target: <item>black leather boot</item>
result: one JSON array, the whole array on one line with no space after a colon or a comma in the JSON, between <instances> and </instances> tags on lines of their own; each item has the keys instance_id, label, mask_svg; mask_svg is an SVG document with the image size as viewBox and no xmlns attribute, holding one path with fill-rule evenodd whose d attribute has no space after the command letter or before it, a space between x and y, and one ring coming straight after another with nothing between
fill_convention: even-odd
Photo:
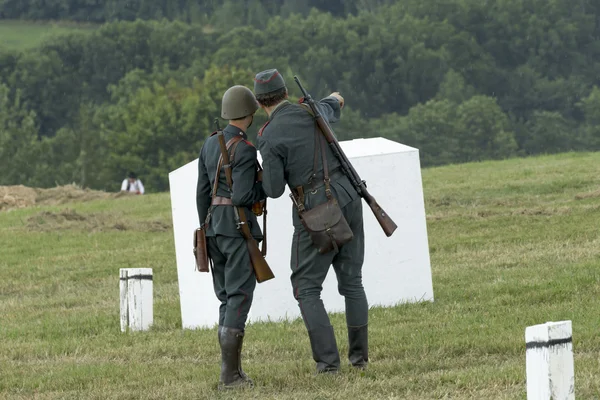
<instances>
[{"instance_id":1,"label":"black leather boot","mask_svg":"<svg viewBox=\"0 0 600 400\"><path fill-rule=\"evenodd\" d=\"M327 327L319 328L308 331L313 355L313 358L317 364L316 367L317 373L336 373L339 371L340 363L340 359L336 341L332 325Z\"/></svg>"},{"instance_id":2,"label":"black leather boot","mask_svg":"<svg viewBox=\"0 0 600 400\"><path fill-rule=\"evenodd\" d=\"M222 358L221 370L219 390L243 387L253 387L253 381L242 371L241 364L241 352L243 343L244 333L242 330L226 327L222 327L219 338L220 342Z\"/></svg>"},{"instance_id":3,"label":"black leather boot","mask_svg":"<svg viewBox=\"0 0 600 400\"><path fill-rule=\"evenodd\" d=\"M348 355L350 363L355 367L361 369L367 368L368 360L368 324L358 327L354 327L348 326L348 330L349 348Z\"/></svg>"}]
</instances>

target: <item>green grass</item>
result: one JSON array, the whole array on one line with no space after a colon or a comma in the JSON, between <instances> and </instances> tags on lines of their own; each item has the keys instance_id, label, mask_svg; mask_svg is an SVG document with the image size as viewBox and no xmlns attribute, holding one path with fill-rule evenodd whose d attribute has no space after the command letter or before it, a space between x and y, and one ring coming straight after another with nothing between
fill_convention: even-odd
<instances>
[{"instance_id":1,"label":"green grass","mask_svg":"<svg viewBox=\"0 0 600 400\"><path fill-rule=\"evenodd\" d=\"M302 321L249 325L244 351L245 370L258 384L253 391L223 394L215 391L220 367L216 330L182 331L168 193L0 213L0 399L186 399L205 398L308 399L526 399L524 330L532 324L568 319L573 321L577 399L600 399L600 336L598 330L600 315L600 153L564 155L423 169L435 302L370 310L371 365L362 376L346 367L338 377L315 377L308 340ZM120 334L118 268L149 267L154 269L155 327L148 333ZM332 317L342 354L346 352L344 317L338 314ZM288 266L277 266L279 279L284 279ZM76 214L84 218L77 222L64 216Z\"/></svg>"},{"instance_id":2,"label":"green grass","mask_svg":"<svg viewBox=\"0 0 600 400\"><path fill-rule=\"evenodd\" d=\"M0 20L0 48L5 47L10 49L25 50L38 46L41 42L50 37L75 31L88 32L96 27L93 25L57 22L37 22L14 20Z\"/></svg>"}]
</instances>

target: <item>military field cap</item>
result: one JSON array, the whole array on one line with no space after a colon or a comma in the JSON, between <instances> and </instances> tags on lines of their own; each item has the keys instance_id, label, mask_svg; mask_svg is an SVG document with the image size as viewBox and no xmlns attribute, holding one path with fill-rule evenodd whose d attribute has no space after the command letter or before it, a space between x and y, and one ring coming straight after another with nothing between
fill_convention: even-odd
<instances>
[{"instance_id":1,"label":"military field cap","mask_svg":"<svg viewBox=\"0 0 600 400\"><path fill-rule=\"evenodd\" d=\"M254 91L256 95L270 93L285 87L285 82L282 75L275 69L270 69L258 73L254 79Z\"/></svg>"}]
</instances>

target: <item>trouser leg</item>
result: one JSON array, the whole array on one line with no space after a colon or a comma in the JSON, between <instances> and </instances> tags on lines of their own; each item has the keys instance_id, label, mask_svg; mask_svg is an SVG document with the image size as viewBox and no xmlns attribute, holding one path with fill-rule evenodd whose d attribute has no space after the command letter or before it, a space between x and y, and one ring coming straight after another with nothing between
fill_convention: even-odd
<instances>
[{"instance_id":1,"label":"trouser leg","mask_svg":"<svg viewBox=\"0 0 600 400\"><path fill-rule=\"evenodd\" d=\"M249 311L252 303L256 282L254 271L251 264L246 244L244 238L233 238L218 236L219 247L227 259L224 270L224 277L226 297L226 303L224 317L223 326L237 329L244 330Z\"/></svg>"},{"instance_id":2,"label":"trouser leg","mask_svg":"<svg viewBox=\"0 0 600 400\"><path fill-rule=\"evenodd\" d=\"M352 365L356 367L365 367L368 360L368 302L362 282L362 269L364 258L364 231L361 199L357 199L342 208L344 215L355 237L348 243L343 246L338 254L334 256L333 265L338 281L338 291L345 299L346 319L348 330L348 336L349 346L348 357Z\"/></svg>"},{"instance_id":3,"label":"trouser leg","mask_svg":"<svg viewBox=\"0 0 600 400\"><path fill-rule=\"evenodd\" d=\"M215 283L215 292L221 301L220 312L220 320L218 334L222 357L220 383L219 387L223 389L244 386L253 386L252 380L243 372L241 364L241 354L244 336L245 325L252 302L256 282L254 272L252 268L244 239L219 236L209 242L209 250L215 262L215 273L213 274ZM216 261L212 254L217 254Z\"/></svg>"},{"instance_id":4,"label":"trouser leg","mask_svg":"<svg viewBox=\"0 0 600 400\"><path fill-rule=\"evenodd\" d=\"M227 303L227 294L225 286L225 268L227 261L226 256L220 251L216 237L207 237L207 245L210 256L213 262L212 272L213 286L215 294L220 303L219 310L219 326L222 327L224 323Z\"/></svg>"},{"instance_id":5,"label":"trouser leg","mask_svg":"<svg viewBox=\"0 0 600 400\"><path fill-rule=\"evenodd\" d=\"M295 231L292 246L291 268L292 272L291 279L294 295L298 303L304 322L308 332L314 359L316 363L317 372L338 371L340 363L339 354L333 328L321 299L322 284L325 279L333 257L333 253L321 255L312 244L310 237L303 227L297 227Z\"/></svg>"}]
</instances>

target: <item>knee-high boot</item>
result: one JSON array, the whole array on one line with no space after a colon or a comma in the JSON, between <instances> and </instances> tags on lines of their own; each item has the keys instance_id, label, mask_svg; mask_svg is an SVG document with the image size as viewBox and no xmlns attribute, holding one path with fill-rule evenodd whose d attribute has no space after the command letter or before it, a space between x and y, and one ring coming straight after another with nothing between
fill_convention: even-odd
<instances>
[{"instance_id":1,"label":"knee-high boot","mask_svg":"<svg viewBox=\"0 0 600 400\"><path fill-rule=\"evenodd\" d=\"M219 341L221 348L222 362L219 389L225 389L241 387L253 387L253 382L243 371L241 365L241 354L243 343L244 333L242 330L225 327L219 327Z\"/></svg>"},{"instance_id":2,"label":"knee-high boot","mask_svg":"<svg viewBox=\"0 0 600 400\"><path fill-rule=\"evenodd\" d=\"M368 324L357 327L348 326L348 332L349 348L348 355L350 363L357 368L366 368L368 361Z\"/></svg>"},{"instance_id":3,"label":"knee-high boot","mask_svg":"<svg viewBox=\"0 0 600 400\"><path fill-rule=\"evenodd\" d=\"M332 325L326 327L319 327L308 331L313 355L313 358L317 364L316 367L318 373L333 373L338 372L340 365L340 359L334 332Z\"/></svg>"}]
</instances>

